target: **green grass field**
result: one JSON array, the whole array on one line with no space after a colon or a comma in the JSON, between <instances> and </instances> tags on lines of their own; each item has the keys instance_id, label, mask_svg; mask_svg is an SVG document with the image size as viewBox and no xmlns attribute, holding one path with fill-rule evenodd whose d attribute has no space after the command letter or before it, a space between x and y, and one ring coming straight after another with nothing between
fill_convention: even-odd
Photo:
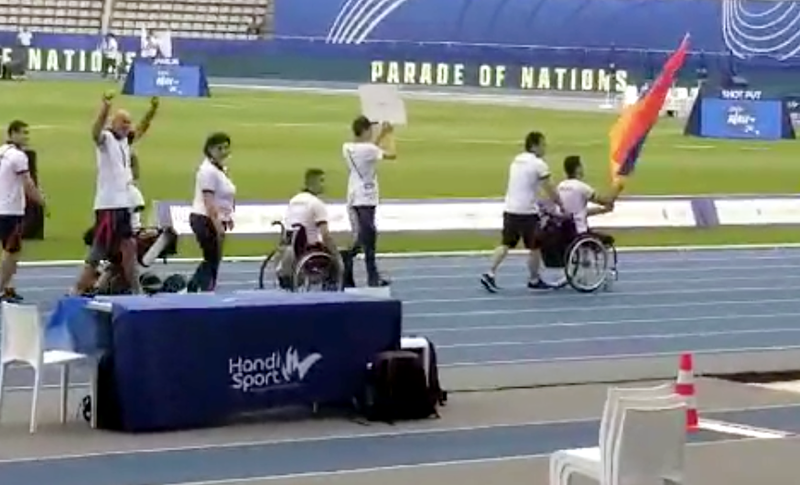
<instances>
[{"instance_id":1,"label":"green grass field","mask_svg":"<svg viewBox=\"0 0 800 485\"><path fill-rule=\"evenodd\" d=\"M346 168L339 155L340 143L347 138L349 121L359 112L358 98L354 95L316 95L244 90L213 90L214 98L199 100L163 99L161 110L146 138L138 146L142 172L142 188L147 199L191 199L194 172L202 156L201 147L207 133L218 130L228 131L234 140L230 169L239 190L239 199L288 199L299 188L303 171L312 165L328 170L329 199L344 197ZM615 116L611 114L578 113L451 103L409 101L410 126L398 131L399 161L384 164L380 173L383 198L494 197L503 195L508 162L519 151L521 139L528 130L537 129L548 134L550 165L555 171L566 154L580 154L589 164L589 182L603 188L607 181L607 132ZM32 143L40 158L40 181L51 205L45 241L27 244L26 259L70 259L84 256L80 235L90 222L95 160L89 132L103 92L111 86L100 83L34 81L0 84L0 109L5 123L17 117L32 124ZM800 177L799 148L792 142L741 142L685 138L680 123L664 119L648 139L637 173L629 185L627 194L786 193L795 191ZM624 232L618 237L623 245L770 243L793 241L795 230L783 228L726 228L710 230L653 230ZM383 235L379 245L381 251L488 249L496 242L496 235ZM230 255L259 255L268 247L264 241L231 240L226 251ZM145 112L148 99L120 97L115 102L139 117ZM194 243L182 244L182 254L195 255Z\"/></svg>"}]
</instances>

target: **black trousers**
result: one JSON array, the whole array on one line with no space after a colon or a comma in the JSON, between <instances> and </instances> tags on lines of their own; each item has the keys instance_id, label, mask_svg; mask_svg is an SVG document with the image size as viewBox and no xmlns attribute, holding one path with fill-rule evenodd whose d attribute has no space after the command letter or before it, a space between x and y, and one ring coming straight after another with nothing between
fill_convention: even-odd
<instances>
[{"instance_id":1,"label":"black trousers","mask_svg":"<svg viewBox=\"0 0 800 485\"><path fill-rule=\"evenodd\" d=\"M353 265L355 257L363 250L365 257L365 263L368 281L370 285L378 284L380 277L377 267L376 258L377 228L375 224L376 206L355 206L350 208L350 217L351 225L356 234L355 242L349 251L343 252L343 260L345 268L344 283L345 286L355 286L353 271Z\"/></svg>"},{"instance_id":2,"label":"black trousers","mask_svg":"<svg viewBox=\"0 0 800 485\"><path fill-rule=\"evenodd\" d=\"M198 214L190 214L190 226L201 249L203 260L198 266L188 285L188 291L192 292L203 291L213 291L215 288L223 253L223 239L224 235L219 235L212 221L209 217Z\"/></svg>"}]
</instances>

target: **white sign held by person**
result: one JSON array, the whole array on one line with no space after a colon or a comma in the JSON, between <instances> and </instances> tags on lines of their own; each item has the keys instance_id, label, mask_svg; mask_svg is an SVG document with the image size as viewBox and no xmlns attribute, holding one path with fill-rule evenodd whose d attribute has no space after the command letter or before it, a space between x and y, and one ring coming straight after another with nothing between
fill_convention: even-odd
<instances>
[{"instance_id":1,"label":"white sign held by person","mask_svg":"<svg viewBox=\"0 0 800 485\"><path fill-rule=\"evenodd\" d=\"M394 125L407 126L407 116L405 104L397 85L381 84L365 84L358 87L358 91L361 104L361 110L363 115L373 121L380 122L388 122Z\"/></svg>"}]
</instances>

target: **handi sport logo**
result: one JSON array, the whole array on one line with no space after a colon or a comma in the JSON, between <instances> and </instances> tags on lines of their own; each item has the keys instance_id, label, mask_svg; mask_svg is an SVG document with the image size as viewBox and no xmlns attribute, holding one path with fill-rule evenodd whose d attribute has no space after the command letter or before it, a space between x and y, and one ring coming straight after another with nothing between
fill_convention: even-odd
<instances>
[{"instance_id":1,"label":"handi sport logo","mask_svg":"<svg viewBox=\"0 0 800 485\"><path fill-rule=\"evenodd\" d=\"M322 355L318 353L311 353L301 359L298 351L292 346L283 351L275 351L266 357L252 358L236 357L228 360L228 371L232 388L244 392L261 392L301 384L312 368L322 359Z\"/></svg>"}]
</instances>

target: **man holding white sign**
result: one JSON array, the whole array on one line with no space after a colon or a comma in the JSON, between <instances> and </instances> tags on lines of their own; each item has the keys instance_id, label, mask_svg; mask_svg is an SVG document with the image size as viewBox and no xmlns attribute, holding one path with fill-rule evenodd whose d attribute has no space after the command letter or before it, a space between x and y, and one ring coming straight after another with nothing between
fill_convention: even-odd
<instances>
[{"instance_id":1,"label":"man holding white sign","mask_svg":"<svg viewBox=\"0 0 800 485\"><path fill-rule=\"evenodd\" d=\"M388 281L381 278L377 268L376 257L377 232L375 219L379 196L377 173L377 163L383 159L392 160L396 159L392 125L388 123L381 124L379 131L374 133L372 121L364 116L360 116L352 122L353 141L344 143L342 149L343 156L349 172L347 198L348 212L355 241L353 247L344 253L344 287L354 287L353 260L363 248L369 287L388 286Z\"/></svg>"},{"instance_id":2,"label":"man holding white sign","mask_svg":"<svg viewBox=\"0 0 800 485\"><path fill-rule=\"evenodd\" d=\"M407 126L407 116L404 102L396 85L382 84L367 84L359 86L358 90L361 106L361 113L369 119L390 123L395 126Z\"/></svg>"}]
</instances>

